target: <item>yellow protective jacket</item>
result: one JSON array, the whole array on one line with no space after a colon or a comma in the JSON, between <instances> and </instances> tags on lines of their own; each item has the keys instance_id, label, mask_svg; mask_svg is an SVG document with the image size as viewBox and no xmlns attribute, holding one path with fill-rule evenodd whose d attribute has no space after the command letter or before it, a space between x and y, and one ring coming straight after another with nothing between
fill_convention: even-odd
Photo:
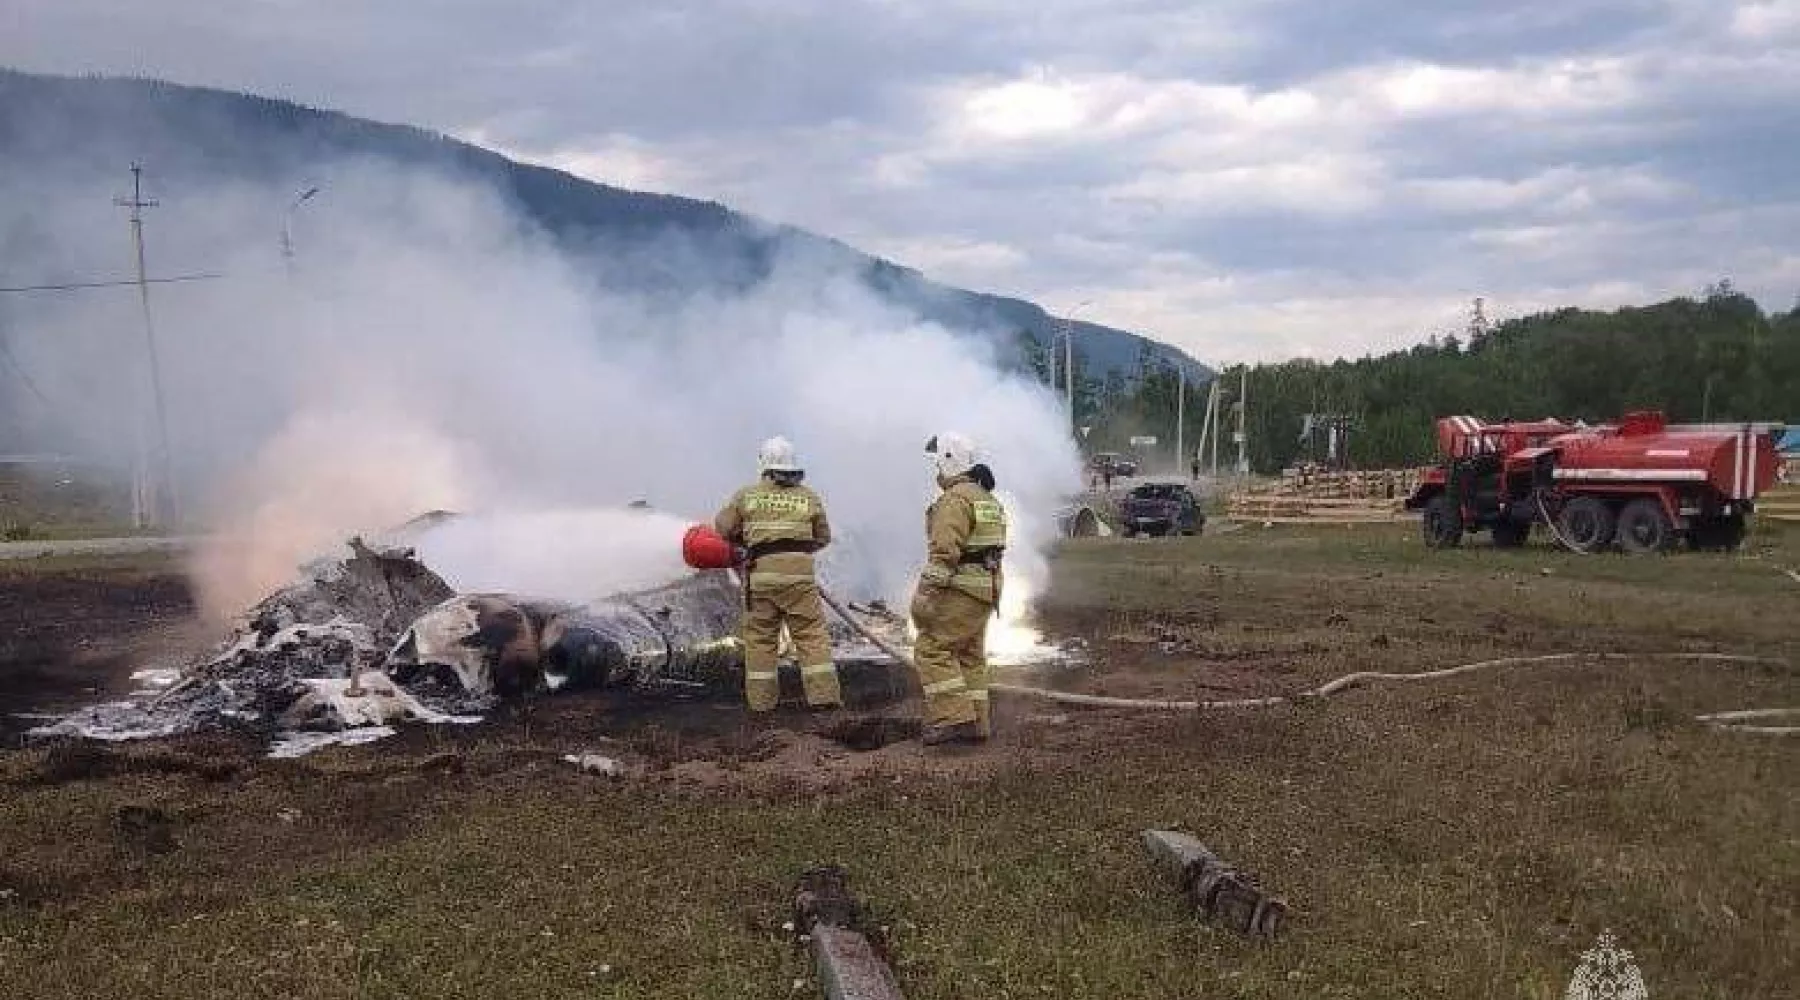
<instances>
[{"instance_id":1,"label":"yellow protective jacket","mask_svg":"<svg viewBox=\"0 0 1800 1000\"><path fill-rule=\"evenodd\" d=\"M715 516L714 527L724 538L747 547L751 553L750 576L753 584L815 581L813 553L831 541L831 531L822 498L805 485L781 485L766 479L738 490ZM765 546L785 544L793 549L797 542L811 551L758 552Z\"/></svg>"},{"instance_id":2,"label":"yellow protective jacket","mask_svg":"<svg viewBox=\"0 0 1800 1000\"><path fill-rule=\"evenodd\" d=\"M987 489L964 476L954 480L928 509L926 519L927 563L920 576L923 585L953 588L991 605L998 605L1001 587L1000 554L1007 542L1007 518L1004 508Z\"/></svg>"}]
</instances>

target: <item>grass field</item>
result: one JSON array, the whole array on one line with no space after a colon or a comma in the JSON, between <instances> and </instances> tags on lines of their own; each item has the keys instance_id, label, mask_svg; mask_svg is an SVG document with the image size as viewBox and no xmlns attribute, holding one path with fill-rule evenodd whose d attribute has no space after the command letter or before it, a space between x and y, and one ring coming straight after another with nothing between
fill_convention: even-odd
<instances>
[{"instance_id":1,"label":"grass field","mask_svg":"<svg viewBox=\"0 0 1800 1000\"><path fill-rule=\"evenodd\" d=\"M1800 961L1800 740L1705 729L1695 713L1800 704L1793 668L1645 661L1522 669L1356 691L1314 705L1182 716L1090 711L1004 698L999 746L944 762L908 742L860 754L742 722L728 706L634 709L570 695L467 731L414 731L391 743L274 762L225 737L88 752L30 750L0 756L0 995L25 997L672 997L816 997L817 981L782 933L795 875L808 864L840 862L886 928L908 998L1043 997L1562 997L1581 953L1608 927L1634 955L1652 998L1792 998ZM1740 556L1580 557L1548 549L1423 552L1409 529L1251 529L1177 541L1082 540L1063 551L1042 613L1049 631L1086 640L1092 666L1053 683L1089 693L1210 698L1291 692L1358 669L1424 670L1498 656L1575 651L1719 651L1800 660L1800 587L1777 567L1800 567L1800 532L1762 532ZM1184 914L1137 841L1151 826L1189 830L1290 901L1288 933L1258 946ZM611 746L648 761L643 773L615 781L579 774L558 755Z\"/></svg>"}]
</instances>

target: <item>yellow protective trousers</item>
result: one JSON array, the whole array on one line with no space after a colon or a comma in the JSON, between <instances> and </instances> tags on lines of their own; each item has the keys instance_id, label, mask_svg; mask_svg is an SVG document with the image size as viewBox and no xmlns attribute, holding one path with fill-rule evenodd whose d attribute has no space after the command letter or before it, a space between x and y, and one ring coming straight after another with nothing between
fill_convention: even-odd
<instances>
[{"instance_id":1,"label":"yellow protective trousers","mask_svg":"<svg viewBox=\"0 0 1800 1000\"><path fill-rule=\"evenodd\" d=\"M919 631L914 647L914 659L925 698L927 725L944 726L975 721L984 737L991 731L988 691L989 672L985 654L985 635L994 607L953 587L930 587L920 593L913 604L913 617Z\"/></svg>"},{"instance_id":2,"label":"yellow protective trousers","mask_svg":"<svg viewBox=\"0 0 1800 1000\"><path fill-rule=\"evenodd\" d=\"M783 626L793 641L807 703L818 708L841 705L841 692L823 616L823 606L816 583L809 580L762 581L752 572L746 610L742 618L741 634L745 647L745 699L751 712L766 712L775 708L779 699L779 655Z\"/></svg>"}]
</instances>

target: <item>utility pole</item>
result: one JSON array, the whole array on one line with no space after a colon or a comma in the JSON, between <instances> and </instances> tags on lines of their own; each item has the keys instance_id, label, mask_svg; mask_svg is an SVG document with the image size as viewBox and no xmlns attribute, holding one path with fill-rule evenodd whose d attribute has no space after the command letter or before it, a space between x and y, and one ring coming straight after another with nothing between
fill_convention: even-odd
<instances>
[{"instance_id":1,"label":"utility pole","mask_svg":"<svg viewBox=\"0 0 1800 1000\"><path fill-rule=\"evenodd\" d=\"M1066 400L1066 416L1072 431L1074 427L1075 418L1073 385L1074 387L1072 319L1066 316L1063 321L1065 354L1064 361L1064 377Z\"/></svg>"},{"instance_id":2,"label":"utility pole","mask_svg":"<svg viewBox=\"0 0 1800 1000\"><path fill-rule=\"evenodd\" d=\"M294 253L291 235L292 220L296 211L305 203L319 193L320 188L315 185L298 194L284 212L281 234L281 250L287 275L290 281L294 276Z\"/></svg>"},{"instance_id":3,"label":"utility pole","mask_svg":"<svg viewBox=\"0 0 1800 1000\"><path fill-rule=\"evenodd\" d=\"M1065 358L1064 368L1067 420L1072 433L1079 433L1075 418L1073 351L1073 325L1075 313L1092 303L1092 300L1085 300L1071 309L1063 319Z\"/></svg>"},{"instance_id":4,"label":"utility pole","mask_svg":"<svg viewBox=\"0 0 1800 1000\"><path fill-rule=\"evenodd\" d=\"M1184 366L1178 365L1178 389L1175 442L1176 446L1177 474L1181 472L1181 467L1187 464L1187 458L1185 454L1184 428L1185 418L1186 371Z\"/></svg>"},{"instance_id":5,"label":"utility pole","mask_svg":"<svg viewBox=\"0 0 1800 1000\"><path fill-rule=\"evenodd\" d=\"M1248 475L1246 426L1247 412L1247 391L1248 363L1242 368L1240 394L1237 402L1238 416L1237 442L1238 446L1238 471L1240 475Z\"/></svg>"},{"instance_id":6,"label":"utility pole","mask_svg":"<svg viewBox=\"0 0 1800 1000\"><path fill-rule=\"evenodd\" d=\"M166 412L147 277L143 230L143 209L157 206L157 201L143 199L141 179L142 166L134 162L131 166L133 185L131 198L114 198L116 205L130 209L130 221L134 250L135 271L145 331L150 378L156 412L159 450L159 469L169 522L178 519L178 504L175 483L172 475ZM133 491L141 495L134 500L134 524L140 528L157 520L156 492L145 483L149 478L143 456L141 429L139 435L137 487Z\"/></svg>"},{"instance_id":7,"label":"utility pole","mask_svg":"<svg viewBox=\"0 0 1800 1000\"><path fill-rule=\"evenodd\" d=\"M1207 446L1208 434L1211 423L1212 392L1216 389L1216 380L1216 374L1209 387L1209 393L1203 411L1202 425L1197 443L1194 461L1199 462L1204 462Z\"/></svg>"},{"instance_id":8,"label":"utility pole","mask_svg":"<svg viewBox=\"0 0 1800 1000\"><path fill-rule=\"evenodd\" d=\"M1221 431L1220 404L1223 393L1221 386L1221 375L1216 373L1209 386L1208 407L1202 434L1202 449L1210 448L1210 473L1216 483L1218 475L1218 444Z\"/></svg>"}]
</instances>

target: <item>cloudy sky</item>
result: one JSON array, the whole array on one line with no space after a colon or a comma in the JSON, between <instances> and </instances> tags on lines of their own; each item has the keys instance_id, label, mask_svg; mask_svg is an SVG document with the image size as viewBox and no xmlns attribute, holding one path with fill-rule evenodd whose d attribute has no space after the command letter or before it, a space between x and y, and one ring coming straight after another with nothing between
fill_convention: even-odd
<instances>
[{"instance_id":1,"label":"cloudy sky","mask_svg":"<svg viewBox=\"0 0 1800 1000\"><path fill-rule=\"evenodd\" d=\"M1499 318L1561 304L1608 306L1692 293L1724 275L1774 309L1793 305L1800 282L1800 0L971 0L956 4L909 0L0 0L0 64L36 71L133 73L263 93L374 118L419 124L612 184L698 196L827 234L960 285L1029 297L1059 312L1091 299L1079 316L1143 331L1212 361L1350 355L1400 346L1455 326L1478 294Z\"/></svg>"}]
</instances>

